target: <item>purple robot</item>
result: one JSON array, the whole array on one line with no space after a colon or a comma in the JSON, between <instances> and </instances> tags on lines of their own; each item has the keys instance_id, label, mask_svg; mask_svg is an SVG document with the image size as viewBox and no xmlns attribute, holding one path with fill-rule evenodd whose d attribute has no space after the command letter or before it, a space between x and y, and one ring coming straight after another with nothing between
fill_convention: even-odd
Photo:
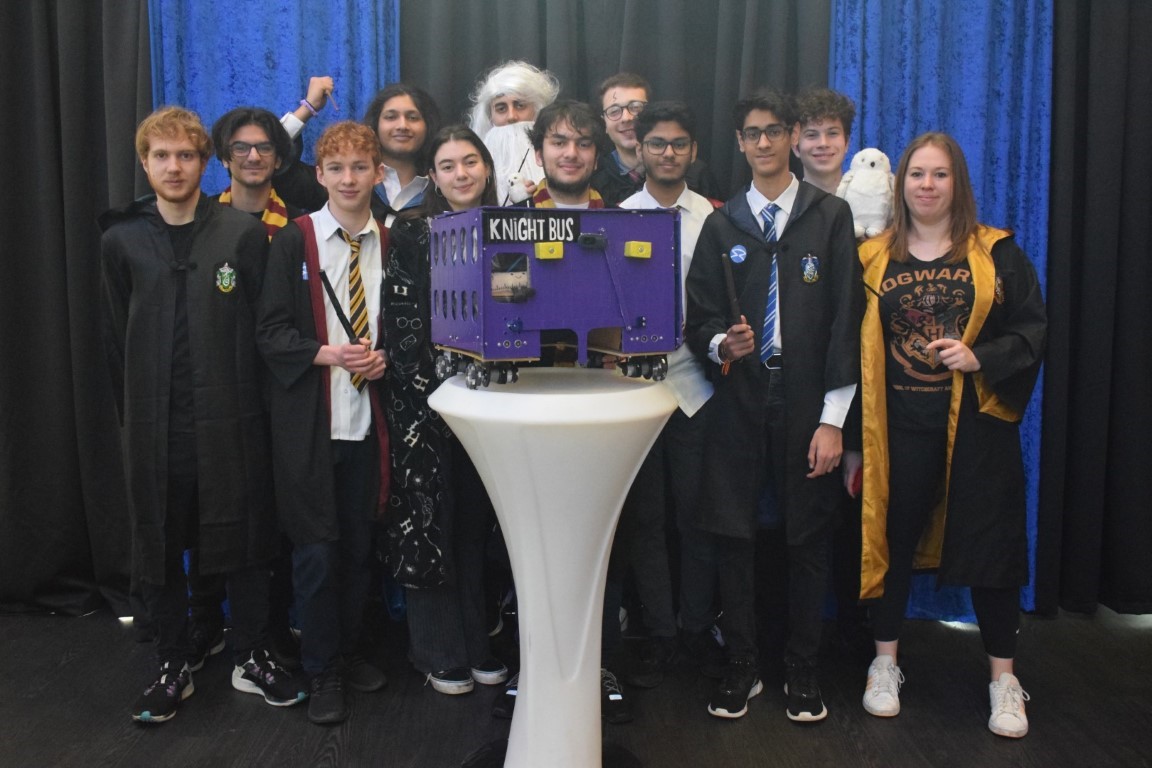
<instances>
[{"instance_id":1,"label":"purple robot","mask_svg":"<svg viewBox=\"0 0 1152 768\"><path fill-rule=\"evenodd\" d=\"M679 286L679 213L665 210L582 210L484 207L440 216L431 222L431 300L432 340L441 351L436 371L443 379L463 370L470 388L488 384L494 371L499 384L515 378L517 364L538 361L546 347L575 346L579 363L597 367L605 354L628 359L620 365L626 375L662 379L668 370L665 355L682 344L682 308Z\"/></svg>"}]
</instances>

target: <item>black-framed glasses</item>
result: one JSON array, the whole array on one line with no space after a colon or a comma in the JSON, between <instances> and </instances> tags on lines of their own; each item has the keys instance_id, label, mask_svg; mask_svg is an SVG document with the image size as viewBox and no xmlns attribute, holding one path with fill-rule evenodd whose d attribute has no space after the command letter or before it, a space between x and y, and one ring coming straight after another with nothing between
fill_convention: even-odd
<instances>
[{"instance_id":1,"label":"black-framed glasses","mask_svg":"<svg viewBox=\"0 0 1152 768\"><path fill-rule=\"evenodd\" d=\"M241 141L237 141L230 144L229 147L232 157L237 159L247 157L254 147L258 154L263 157L271 156L275 150L275 145L271 142L260 142L255 144Z\"/></svg>"},{"instance_id":2,"label":"black-framed glasses","mask_svg":"<svg viewBox=\"0 0 1152 768\"><path fill-rule=\"evenodd\" d=\"M643 141L642 144L647 151L654 155L660 155L664 154L667 148L671 147L674 155L684 155L688 154L692 145L691 139L683 138L670 141L660 138L651 138Z\"/></svg>"},{"instance_id":3,"label":"black-framed glasses","mask_svg":"<svg viewBox=\"0 0 1152 768\"><path fill-rule=\"evenodd\" d=\"M647 101L638 100L634 100L622 105L615 104L603 110L602 114L606 119L614 121L620 119L625 108L634 117L643 112L647 104Z\"/></svg>"},{"instance_id":4,"label":"black-framed glasses","mask_svg":"<svg viewBox=\"0 0 1152 768\"><path fill-rule=\"evenodd\" d=\"M778 123L769 125L763 127L751 126L743 128L740 133L744 141L751 144L756 144L764 134L772 142L778 141L788 133L787 127Z\"/></svg>"}]
</instances>

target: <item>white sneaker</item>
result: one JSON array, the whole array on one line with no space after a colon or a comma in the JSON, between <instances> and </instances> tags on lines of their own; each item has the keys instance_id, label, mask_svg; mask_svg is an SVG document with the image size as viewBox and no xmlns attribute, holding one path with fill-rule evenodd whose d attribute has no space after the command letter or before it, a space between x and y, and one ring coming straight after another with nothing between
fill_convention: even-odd
<instances>
[{"instance_id":1,"label":"white sneaker","mask_svg":"<svg viewBox=\"0 0 1152 768\"><path fill-rule=\"evenodd\" d=\"M880 655L875 658L869 668L866 689L863 698L863 705L867 712L877 717L894 717L900 713L899 691L904 677L899 667L895 666L892 655Z\"/></svg>"},{"instance_id":2,"label":"white sneaker","mask_svg":"<svg viewBox=\"0 0 1152 768\"><path fill-rule=\"evenodd\" d=\"M1029 695L1022 689L1018 680L1014 675L1005 672L1001 674L998 680L989 684L991 711L988 727L995 734L1011 738L1021 738L1028 733L1028 725L1024 702L1030 700Z\"/></svg>"}]
</instances>

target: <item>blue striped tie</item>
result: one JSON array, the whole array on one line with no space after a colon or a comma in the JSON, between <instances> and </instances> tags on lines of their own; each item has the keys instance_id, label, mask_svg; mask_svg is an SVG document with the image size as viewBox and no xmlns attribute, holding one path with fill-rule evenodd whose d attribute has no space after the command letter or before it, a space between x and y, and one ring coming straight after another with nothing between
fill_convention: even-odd
<instances>
[{"instance_id":1,"label":"blue striped tie","mask_svg":"<svg viewBox=\"0 0 1152 768\"><path fill-rule=\"evenodd\" d=\"M770 283L761 336L760 357L762 363L766 363L774 351L773 343L775 334L778 294L778 278L776 254L774 247L771 251L771 270ZM774 203L770 203L763 210L761 214L764 221L763 230L766 243L775 243L777 239L775 220L775 215L781 208Z\"/></svg>"}]
</instances>

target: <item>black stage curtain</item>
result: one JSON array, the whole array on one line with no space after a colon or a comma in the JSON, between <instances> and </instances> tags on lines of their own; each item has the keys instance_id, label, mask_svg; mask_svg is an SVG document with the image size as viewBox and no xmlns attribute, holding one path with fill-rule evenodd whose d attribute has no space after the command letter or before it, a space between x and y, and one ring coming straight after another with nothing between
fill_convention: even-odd
<instances>
[{"instance_id":1,"label":"black stage curtain","mask_svg":"<svg viewBox=\"0 0 1152 768\"><path fill-rule=\"evenodd\" d=\"M658 0L504 0L500 2L461 3L454 0L410 0L401 3L401 71L405 80L428 89L440 104L446 121L463 120L470 105L468 96L480 73L508 59L522 59L554 72L562 83L561 97L589 101L598 107L597 86L606 77L620 71L634 71L652 82L655 100L677 99L688 102L697 114L701 158L710 165L725 191L747 179L747 163L737 152L730 111L737 98L764 84L786 90L827 83L831 1L827 0L729 0L675 3Z\"/></svg>"},{"instance_id":2,"label":"black stage curtain","mask_svg":"<svg viewBox=\"0 0 1152 768\"><path fill-rule=\"evenodd\" d=\"M0 309L0 609L46 609L80 613L106 599L126 614L130 539L117 429L98 333L98 213L146 190L131 149L135 125L151 109L147 0L37 0L0 7L0 98L8 111L0 127L10 181L0 192L8 233L1 252L4 296ZM1037 609L1092 611L1099 602L1119 611L1152 612L1152 521L1145 486L1144 439L1152 430L1152 400L1144 367L1152 356L1152 332L1143 291L1152 282L1150 248L1152 158L1146 147L1152 108L1152 53L1144 42L1152 30L1152 6L1140 0L1056 4L1051 236L1048 295L1051 330L1046 372L1037 585ZM744 161L736 155L727 113L737 97L759 83L789 89L826 81L830 1L662 3L651 0L506 0L496 3L402 2L402 67L407 79L430 88L449 118L462 115L478 72L509 58L523 58L557 72L566 96L588 99L603 76L628 68L651 79L657 97L686 99L700 115L702 153L727 189L743 180Z\"/></svg>"},{"instance_id":3,"label":"black stage curtain","mask_svg":"<svg viewBox=\"0 0 1152 768\"><path fill-rule=\"evenodd\" d=\"M1152 117L1152 49L1152 5L1143 0L1079 1L1055 4L1054 109L1048 304L1050 335L1045 381L1037 587L1037 608L1051 612L1058 608L1090 613L1101 603L1119 612L1152 613L1152 504L1148 490L1147 439L1152 432L1152 400L1148 366L1152 356L1152 323L1149 319L1148 287L1152 282L1152 155L1147 147Z\"/></svg>"},{"instance_id":4,"label":"black stage curtain","mask_svg":"<svg viewBox=\"0 0 1152 768\"><path fill-rule=\"evenodd\" d=\"M0 304L0 420L0 606L5 610L52 610L78 614L101 605L101 594L119 610L124 608L129 576L130 541L118 431L98 328L99 259L97 217L110 204L131 201L136 187L132 143L135 124L151 107L146 0L52 1L5 3L0 15L0 103L8 105L0 130L9 182L0 189L0 204L7 226L2 258L4 300Z\"/></svg>"}]
</instances>

